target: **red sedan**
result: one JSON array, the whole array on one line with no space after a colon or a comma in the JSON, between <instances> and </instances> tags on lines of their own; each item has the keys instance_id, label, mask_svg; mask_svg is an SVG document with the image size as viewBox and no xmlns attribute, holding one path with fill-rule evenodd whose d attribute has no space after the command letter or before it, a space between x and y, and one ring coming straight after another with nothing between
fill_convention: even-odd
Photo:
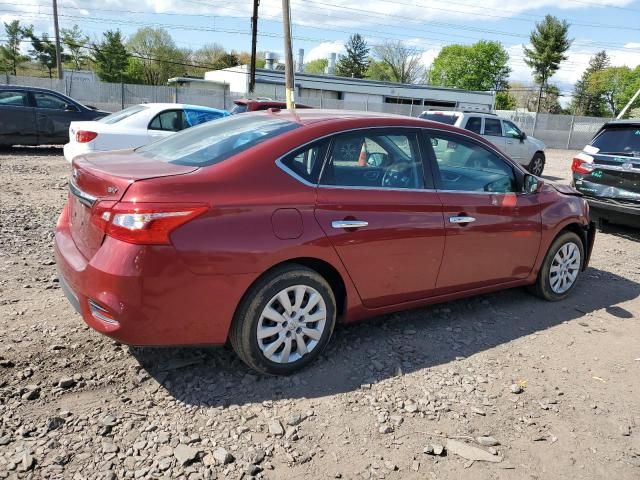
<instances>
[{"instance_id":1,"label":"red sedan","mask_svg":"<svg viewBox=\"0 0 640 480\"><path fill-rule=\"evenodd\" d=\"M55 253L65 293L89 326L123 343L141 345L221 345L229 341L241 359L257 371L287 375L312 361L326 346L337 321L352 322L380 314L517 286L528 286L545 300L561 300L570 293L588 262L594 238L586 201L571 187L548 184L531 175L483 139L467 131L419 119L361 112L303 110L250 113L198 126L137 150L94 154L74 159L69 198L56 226Z\"/></svg>"}]
</instances>

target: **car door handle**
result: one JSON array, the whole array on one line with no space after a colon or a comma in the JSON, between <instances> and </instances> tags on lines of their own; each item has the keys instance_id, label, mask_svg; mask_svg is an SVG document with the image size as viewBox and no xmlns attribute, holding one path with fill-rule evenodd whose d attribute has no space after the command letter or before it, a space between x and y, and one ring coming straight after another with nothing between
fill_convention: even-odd
<instances>
[{"instance_id":1,"label":"car door handle","mask_svg":"<svg viewBox=\"0 0 640 480\"><path fill-rule=\"evenodd\" d=\"M509 144L513 144L514 142L512 141L508 141L505 143Z\"/></svg>"},{"instance_id":2,"label":"car door handle","mask_svg":"<svg viewBox=\"0 0 640 480\"><path fill-rule=\"evenodd\" d=\"M449 218L450 223L457 224L463 224L470 223L476 221L476 218L468 216L454 216Z\"/></svg>"},{"instance_id":3,"label":"car door handle","mask_svg":"<svg viewBox=\"0 0 640 480\"><path fill-rule=\"evenodd\" d=\"M350 220L337 220L332 222L332 228L337 229L347 229L367 227L368 225L368 221Z\"/></svg>"}]
</instances>

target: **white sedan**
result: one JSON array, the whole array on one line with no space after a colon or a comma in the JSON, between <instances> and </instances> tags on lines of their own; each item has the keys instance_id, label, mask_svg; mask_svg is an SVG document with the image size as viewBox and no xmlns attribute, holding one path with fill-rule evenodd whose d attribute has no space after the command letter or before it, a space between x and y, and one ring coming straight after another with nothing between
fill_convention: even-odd
<instances>
[{"instance_id":1,"label":"white sedan","mask_svg":"<svg viewBox=\"0 0 640 480\"><path fill-rule=\"evenodd\" d=\"M223 110L206 107L181 104L161 103L135 105L102 118L96 121L89 121L71 122L69 129L69 142L64 147L64 155L66 160L70 162L78 155L97 151L106 151L122 149L136 148L158 140L189 127L227 116L230 114Z\"/></svg>"}]
</instances>

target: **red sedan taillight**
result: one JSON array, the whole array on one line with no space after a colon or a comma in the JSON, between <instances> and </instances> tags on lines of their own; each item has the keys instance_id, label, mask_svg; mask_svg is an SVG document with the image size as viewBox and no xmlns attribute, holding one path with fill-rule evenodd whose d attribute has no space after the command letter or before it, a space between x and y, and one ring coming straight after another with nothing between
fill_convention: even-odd
<instances>
[{"instance_id":1,"label":"red sedan taillight","mask_svg":"<svg viewBox=\"0 0 640 480\"><path fill-rule=\"evenodd\" d=\"M172 231L206 211L208 207L204 205L181 204L129 203L101 202L93 209L93 222L108 236L133 244L170 244L169 236Z\"/></svg>"},{"instance_id":2,"label":"red sedan taillight","mask_svg":"<svg viewBox=\"0 0 640 480\"><path fill-rule=\"evenodd\" d=\"M592 156L582 153L580 153L573 159L571 168L572 172L580 174L589 174L593 171L594 167L594 159Z\"/></svg>"},{"instance_id":3,"label":"red sedan taillight","mask_svg":"<svg viewBox=\"0 0 640 480\"><path fill-rule=\"evenodd\" d=\"M80 130L76 132L76 142L81 143L87 143L95 139L98 135L96 132Z\"/></svg>"}]
</instances>

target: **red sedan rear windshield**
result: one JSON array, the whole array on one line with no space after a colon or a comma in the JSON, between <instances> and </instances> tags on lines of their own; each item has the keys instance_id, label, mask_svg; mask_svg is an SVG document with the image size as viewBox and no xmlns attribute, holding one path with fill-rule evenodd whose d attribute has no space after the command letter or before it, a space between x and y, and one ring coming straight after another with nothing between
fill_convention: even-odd
<instances>
[{"instance_id":1,"label":"red sedan rear windshield","mask_svg":"<svg viewBox=\"0 0 640 480\"><path fill-rule=\"evenodd\" d=\"M205 123L201 125L184 130L160 141L138 148L136 152L146 157L169 163L193 166L206 166L215 164L271 138L298 127L298 124L279 118L268 115L257 115L251 114L226 117L215 122Z\"/></svg>"}]
</instances>

